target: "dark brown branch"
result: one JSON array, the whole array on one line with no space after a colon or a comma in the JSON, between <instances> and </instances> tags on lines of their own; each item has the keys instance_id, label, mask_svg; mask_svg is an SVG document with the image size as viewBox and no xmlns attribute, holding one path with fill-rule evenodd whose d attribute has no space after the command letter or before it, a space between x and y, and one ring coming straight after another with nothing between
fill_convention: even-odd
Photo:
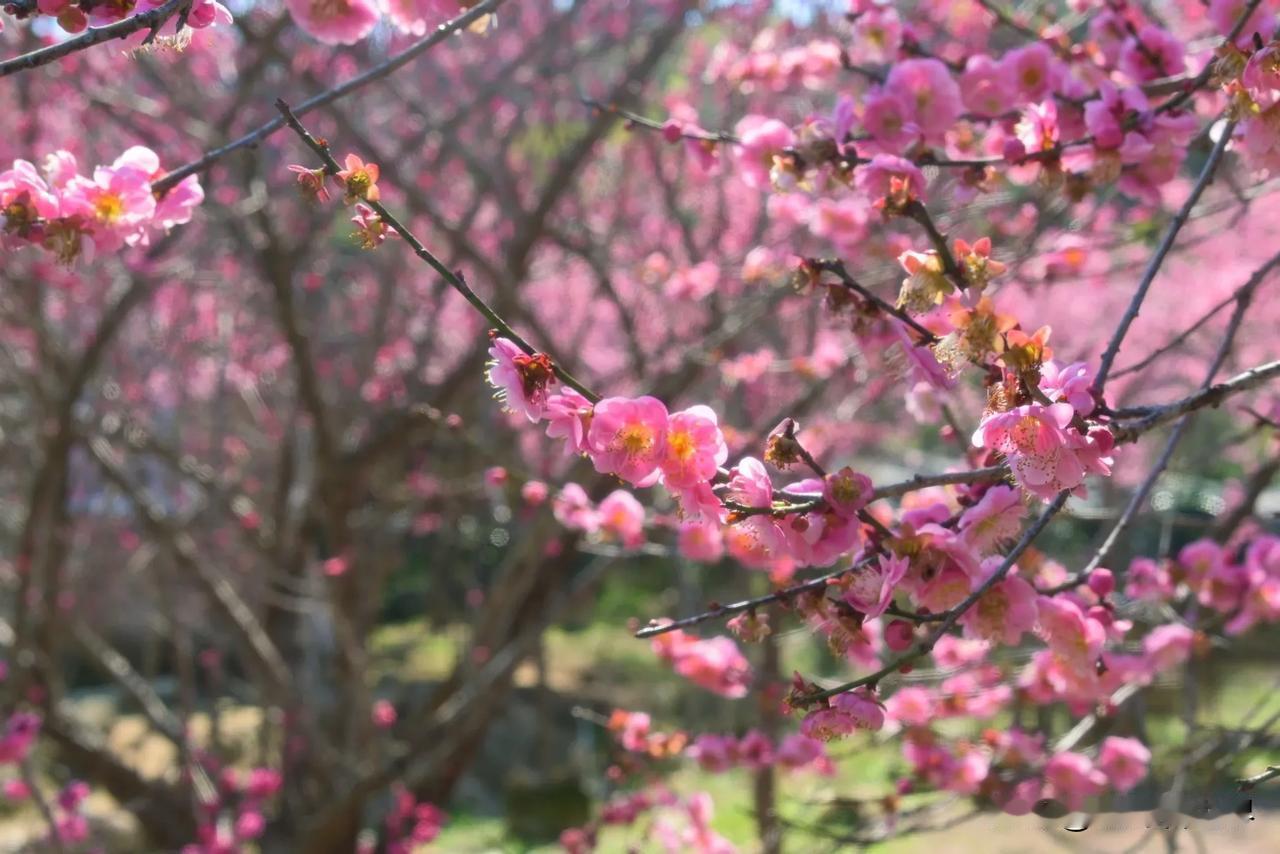
<instances>
[{"instance_id":1,"label":"dark brown branch","mask_svg":"<svg viewBox=\"0 0 1280 854\"><path fill-rule=\"evenodd\" d=\"M162 26L175 15L180 15L177 29L182 30L192 0L169 0L165 4L149 11L141 13L103 27L90 29L80 36L0 62L0 77L5 77L19 72L33 69L59 60L65 57L104 42L122 38L147 29L151 30L143 44L152 42Z\"/></svg>"},{"instance_id":2,"label":"dark brown branch","mask_svg":"<svg viewBox=\"0 0 1280 854\"><path fill-rule=\"evenodd\" d=\"M1100 399L1113 364L1133 322L1138 315L1149 290L1165 259L1168 255L1180 231L1187 221L1195 205L1211 181L1232 136L1235 124L1234 120L1228 120L1217 143L1212 150L1193 189L1167 229L1160 244L1148 265L1131 300L1102 356L1093 387Z\"/></svg>"},{"instance_id":3,"label":"dark brown branch","mask_svg":"<svg viewBox=\"0 0 1280 854\"><path fill-rule=\"evenodd\" d=\"M366 200L366 204L381 218L383 222L405 241L416 255L430 266L496 329L504 337L508 338L530 356L538 352L469 287L461 275L450 270L415 237L405 226L378 201ZM335 175L342 169L329 150L327 144L318 140L303 127L290 107L282 100L277 100L276 105L285 122L323 162L326 174ZM592 402L600 401L600 396L583 385L557 364L554 369L558 378Z\"/></svg>"},{"instance_id":4,"label":"dark brown branch","mask_svg":"<svg viewBox=\"0 0 1280 854\"><path fill-rule=\"evenodd\" d=\"M908 326L921 337L921 344L926 345L936 342L939 337L923 326L902 309L896 307L865 287L850 275L840 259L809 259L808 263L818 270L831 273L836 276L844 287L858 294L881 310Z\"/></svg>"}]
</instances>

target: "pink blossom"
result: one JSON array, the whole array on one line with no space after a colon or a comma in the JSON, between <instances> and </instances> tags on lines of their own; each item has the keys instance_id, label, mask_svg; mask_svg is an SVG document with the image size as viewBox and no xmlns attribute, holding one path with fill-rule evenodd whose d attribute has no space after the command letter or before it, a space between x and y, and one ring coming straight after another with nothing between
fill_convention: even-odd
<instances>
[{"instance_id":1,"label":"pink blossom","mask_svg":"<svg viewBox=\"0 0 1280 854\"><path fill-rule=\"evenodd\" d=\"M644 531L645 513L643 505L627 490L615 490L601 501L598 508L599 527L603 531L615 537L626 547L634 548L644 543Z\"/></svg>"},{"instance_id":2,"label":"pink blossom","mask_svg":"<svg viewBox=\"0 0 1280 854\"><path fill-rule=\"evenodd\" d=\"M891 190L891 184L894 179L905 181L908 188L917 198L923 199L926 182L923 173L913 163L900 157L884 154L876 154L867 165L860 166L855 174L858 189L874 200L884 198Z\"/></svg>"},{"instance_id":3,"label":"pink blossom","mask_svg":"<svg viewBox=\"0 0 1280 854\"><path fill-rule=\"evenodd\" d=\"M41 719L32 713L24 712L17 712L8 717L3 735L0 735L0 765L23 762L29 752L41 729Z\"/></svg>"},{"instance_id":4,"label":"pink blossom","mask_svg":"<svg viewBox=\"0 0 1280 854\"><path fill-rule=\"evenodd\" d=\"M1038 102L1044 100L1051 92L1055 74L1053 52L1043 43L1037 42L1009 51L1002 59L1000 64L1008 78L1017 86L1021 96L1025 101Z\"/></svg>"},{"instance_id":5,"label":"pink blossom","mask_svg":"<svg viewBox=\"0 0 1280 854\"><path fill-rule=\"evenodd\" d=\"M720 526L710 522L700 521L687 521L681 524L677 537L677 546L682 556L690 560L708 563L714 563L720 560L724 552L724 544Z\"/></svg>"},{"instance_id":6,"label":"pink blossom","mask_svg":"<svg viewBox=\"0 0 1280 854\"><path fill-rule=\"evenodd\" d=\"M994 117L1002 115L1013 107L1015 96L1014 84L1005 65L984 54L975 54L966 61L965 69L959 82L965 107L976 115Z\"/></svg>"},{"instance_id":7,"label":"pink blossom","mask_svg":"<svg viewBox=\"0 0 1280 854\"><path fill-rule=\"evenodd\" d=\"M509 410L525 416L532 423L542 419L546 413L549 386L556 381L550 369L550 361L540 354L529 356L515 343L505 338L498 337L493 339L489 352L491 358L486 376L489 384L497 390L497 397Z\"/></svg>"},{"instance_id":8,"label":"pink blossom","mask_svg":"<svg viewBox=\"0 0 1280 854\"><path fill-rule=\"evenodd\" d=\"M903 37L903 23L897 11L890 7L874 7L856 18L852 28L853 41L857 46L857 57L874 63L883 62L887 63L895 59Z\"/></svg>"},{"instance_id":9,"label":"pink blossom","mask_svg":"<svg viewBox=\"0 0 1280 854\"><path fill-rule=\"evenodd\" d=\"M549 494L549 490L547 484L541 481L535 480L531 480L524 483L521 488L521 496L527 506L534 507L538 507L545 503Z\"/></svg>"},{"instance_id":10,"label":"pink blossom","mask_svg":"<svg viewBox=\"0 0 1280 854\"><path fill-rule=\"evenodd\" d=\"M374 725L381 729L388 729L394 725L397 719L397 713L393 704L389 701L384 699L376 701L373 706L371 715Z\"/></svg>"},{"instance_id":11,"label":"pink blossom","mask_svg":"<svg viewBox=\"0 0 1280 854\"><path fill-rule=\"evenodd\" d=\"M648 486L656 482L660 472L659 467L667 453L666 440L668 413L662 402L652 397L645 396L634 399L609 397L596 404L587 437L588 451L597 472L614 474L636 486Z\"/></svg>"},{"instance_id":12,"label":"pink blossom","mask_svg":"<svg viewBox=\"0 0 1280 854\"><path fill-rule=\"evenodd\" d=\"M1047 501L1064 489L1075 489L1083 483L1086 468L1076 451L1083 437L1073 439L1066 434L1074 416L1074 410L1069 403L1056 403L1047 407L1039 404L1027 404L1002 413L992 413L985 417L973 437L974 446L998 451L1006 456L1015 478L1023 488Z\"/></svg>"},{"instance_id":13,"label":"pink blossom","mask_svg":"<svg viewBox=\"0 0 1280 854\"><path fill-rule=\"evenodd\" d=\"M1164 601L1174 594L1174 585L1166 566L1148 558L1137 558L1131 564L1125 576L1126 584L1126 595L1132 599L1146 601Z\"/></svg>"},{"instance_id":14,"label":"pink blossom","mask_svg":"<svg viewBox=\"0 0 1280 854\"><path fill-rule=\"evenodd\" d=\"M1117 149L1124 143L1126 131L1125 126L1133 113L1143 117L1149 112L1150 106L1145 94L1137 87L1127 87L1119 89L1109 82L1104 82L1099 89L1100 97L1085 103L1084 116L1087 130L1094 138L1094 144L1101 149Z\"/></svg>"},{"instance_id":15,"label":"pink blossom","mask_svg":"<svg viewBox=\"0 0 1280 854\"><path fill-rule=\"evenodd\" d=\"M677 488L685 487L711 480L728 456L728 451L714 411L707 406L697 405L670 415L666 427L666 447L661 463L664 482Z\"/></svg>"},{"instance_id":16,"label":"pink blossom","mask_svg":"<svg viewBox=\"0 0 1280 854\"><path fill-rule=\"evenodd\" d=\"M735 130L740 142L738 153L743 183L754 189L768 189L771 185L770 173L774 165L774 158L795 143L795 135L788 126L777 120L755 115L748 115L738 122Z\"/></svg>"},{"instance_id":17,"label":"pink blossom","mask_svg":"<svg viewBox=\"0 0 1280 854\"><path fill-rule=\"evenodd\" d=\"M776 749L776 761L780 766L791 769L798 769L810 765L821 766L829 761L822 743L799 733L791 733L785 737Z\"/></svg>"},{"instance_id":18,"label":"pink blossom","mask_svg":"<svg viewBox=\"0 0 1280 854\"><path fill-rule=\"evenodd\" d=\"M1011 646L1019 642L1023 634L1034 627L1038 619L1037 595L1031 584L1012 573L989 589L959 620L969 636L998 641Z\"/></svg>"},{"instance_id":19,"label":"pink blossom","mask_svg":"<svg viewBox=\"0 0 1280 854\"><path fill-rule=\"evenodd\" d=\"M1021 495L1013 488L1000 484L989 488L978 502L964 511L960 518L959 529L961 541L980 554L989 554L1002 544L1016 537L1020 530L1020 523L1024 508Z\"/></svg>"},{"instance_id":20,"label":"pink blossom","mask_svg":"<svg viewBox=\"0 0 1280 854\"><path fill-rule=\"evenodd\" d=\"M834 473L826 475L823 480L823 496L829 508L843 518L855 518L872 497L873 487L871 480L865 475L856 472L847 466Z\"/></svg>"},{"instance_id":21,"label":"pink blossom","mask_svg":"<svg viewBox=\"0 0 1280 854\"><path fill-rule=\"evenodd\" d=\"M591 533L599 529L601 522L600 515L593 506L586 492L579 484L571 482L564 485L553 501L553 513L556 519L567 528Z\"/></svg>"},{"instance_id":22,"label":"pink blossom","mask_svg":"<svg viewBox=\"0 0 1280 854\"><path fill-rule=\"evenodd\" d=\"M1037 605L1040 634L1057 657L1077 670L1088 671L1093 668L1101 652L1106 636L1104 627L1095 620L1086 616L1074 602L1058 597L1039 596Z\"/></svg>"},{"instance_id":23,"label":"pink blossom","mask_svg":"<svg viewBox=\"0 0 1280 854\"><path fill-rule=\"evenodd\" d=\"M647 713L639 712L630 712L618 709L614 711L609 722L609 727L616 735L621 746L628 751L644 753L648 751L651 726L651 717Z\"/></svg>"},{"instance_id":24,"label":"pink blossom","mask_svg":"<svg viewBox=\"0 0 1280 854\"><path fill-rule=\"evenodd\" d=\"M23 780L16 778L10 778L4 782L2 788L4 796L11 801L23 801L29 798L31 794L30 789Z\"/></svg>"},{"instance_id":25,"label":"pink blossom","mask_svg":"<svg viewBox=\"0 0 1280 854\"><path fill-rule=\"evenodd\" d=\"M585 453L587 449L587 437L592 411L592 406L589 401L575 390L565 387L561 392L547 395L543 414L548 423L546 436L565 440L568 450L573 453Z\"/></svg>"},{"instance_id":26,"label":"pink blossom","mask_svg":"<svg viewBox=\"0 0 1280 854\"><path fill-rule=\"evenodd\" d=\"M952 773L947 785L949 791L967 795L976 794L991 772L991 756L977 747L970 747L957 753Z\"/></svg>"},{"instance_id":27,"label":"pink blossom","mask_svg":"<svg viewBox=\"0 0 1280 854\"><path fill-rule=\"evenodd\" d=\"M324 44L353 44L368 36L378 22L379 12L377 5L371 0L286 0L286 5L299 27Z\"/></svg>"},{"instance_id":28,"label":"pink blossom","mask_svg":"<svg viewBox=\"0 0 1280 854\"><path fill-rule=\"evenodd\" d=\"M398 29L415 37L420 37L426 34L427 30L458 14L464 6L459 0L383 0L383 5L388 16Z\"/></svg>"},{"instance_id":29,"label":"pink blossom","mask_svg":"<svg viewBox=\"0 0 1280 854\"><path fill-rule=\"evenodd\" d=\"M858 688L837 695L830 701L833 708L851 718L856 728L876 731L883 728L885 720L884 708L871 694L867 688Z\"/></svg>"},{"instance_id":30,"label":"pink blossom","mask_svg":"<svg viewBox=\"0 0 1280 854\"><path fill-rule=\"evenodd\" d=\"M801 724L801 734L807 737L820 742L829 742L846 736L854 732L857 728L853 719L848 715L833 708L821 708L807 714Z\"/></svg>"},{"instance_id":31,"label":"pink blossom","mask_svg":"<svg viewBox=\"0 0 1280 854\"><path fill-rule=\"evenodd\" d=\"M726 498L747 507L762 508L773 506L772 484L764 465L755 458L748 457L741 460L731 472ZM777 521L767 513L751 516L734 526L751 539L764 554L776 552L786 543L786 535Z\"/></svg>"},{"instance_id":32,"label":"pink blossom","mask_svg":"<svg viewBox=\"0 0 1280 854\"><path fill-rule=\"evenodd\" d=\"M713 692L729 698L738 698L745 696L751 677L750 665L731 638L720 636L708 639L694 639L682 631L678 630L655 636L651 646L659 657L671 662L678 674Z\"/></svg>"},{"instance_id":33,"label":"pink blossom","mask_svg":"<svg viewBox=\"0 0 1280 854\"><path fill-rule=\"evenodd\" d=\"M933 722L936 713L934 697L929 690L921 687L908 686L898 689L886 702L885 707L888 717L908 726L926 726Z\"/></svg>"},{"instance_id":34,"label":"pink blossom","mask_svg":"<svg viewBox=\"0 0 1280 854\"><path fill-rule=\"evenodd\" d=\"M914 595L917 602L934 613L942 613L961 603L972 591L972 581L969 575L956 565L947 565L935 574L933 578L921 585Z\"/></svg>"},{"instance_id":35,"label":"pink blossom","mask_svg":"<svg viewBox=\"0 0 1280 854\"><path fill-rule=\"evenodd\" d=\"M1137 34L1127 39L1121 52L1120 67L1135 81L1140 83L1176 75L1185 70L1184 48L1181 40L1162 28L1152 24L1140 27Z\"/></svg>"},{"instance_id":36,"label":"pink blossom","mask_svg":"<svg viewBox=\"0 0 1280 854\"><path fill-rule=\"evenodd\" d=\"M903 652L911 646L915 639L915 632L912 624L904 620L893 620L885 628L883 634L884 643L891 650L897 652Z\"/></svg>"},{"instance_id":37,"label":"pink blossom","mask_svg":"<svg viewBox=\"0 0 1280 854\"><path fill-rule=\"evenodd\" d=\"M916 125L910 104L897 94L881 90L867 96L863 104L862 117L863 128L875 141L891 151L902 151L920 134L920 128ZM913 186L918 192L923 189L923 182Z\"/></svg>"},{"instance_id":38,"label":"pink blossom","mask_svg":"<svg viewBox=\"0 0 1280 854\"><path fill-rule=\"evenodd\" d=\"M700 482L689 488L675 490L674 494L680 506L681 513L689 521L703 520L717 522L722 524L727 521L728 512L719 496L714 492L710 482Z\"/></svg>"},{"instance_id":39,"label":"pink blossom","mask_svg":"<svg viewBox=\"0 0 1280 854\"><path fill-rule=\"evenodd\" d=\"M1078 810L1083 806L1085 799L1101 792L1108 781L1106 776L1094 766L1092 760L1083 754L1071 752L1062 752L1052 757L1046 765L1044 773L1047 786L1046 794L1060 801L1071 810Z\"/></svg>"},{"instance_id":40,"label":"pink blossom","mask_svg":"<svg viewBox=\"0 0 1280 854\"><path fill-rule=\"evenodd\" d=\"M1093 372L1084 362L1078 362L1063 366L1052 360L1048 360L1042 365L1039 387L1052 402L1064 401L1072 406L1075 412L1082 417L1090 415L1097 406L1092 393Z\"/></svg>"},{"instance_id":41,"label":"pink blossom","mask_svg":"<svg viewBox=\"0 0 1280 854\"><path fill-rule=\"evenodd\" d=\"M960 89L946 67L938 59L906 59L892 66L884 84L886 92L897 95L913 108L913 119L927 138L939 141L944 133L951 128L963 111Z\"/></svg>"},{"instance_id":42,"label":"pink blossom","mask_svg":"<svg viewBox=\"0 0 1280 854\"><path fill-rule=\"evenodd\" d=\"M260 837L265 829L265 820L260 812L251 809L243 812L238 816L235 825L235 837L240 840L251 840Z\"/></svg>"},{"instance_id":43,"label":"pink blossom","mask_svg":"<svg viewBox=\"0 0 1280 854\"><path fill-rule=\"evenodd\" d=\"M1099 750L1098 766L1106 776L1112 788L1123 793L1133 788L1146 776L1151 755L1147 747L1136 739L1111 736L1104 739Z\"/></svg>"},{"instance_id":44,"label":"pink blossom","mask_svg":"<svg viewBox=\"0 0 1280 854\"><path fill-rule=\"evenodd\" d=\"M754 770L758 770L772 765L775 760L774 748L768 737L758 729L752 729L746 733L738 743L737 753L742 764L746 767Z\"/></svg>"},{"instance_id":45,"label":"pink blossom","mask_svg":"<svg viewBox=\"0 0 1280 854\"><path fill-rule=\"evenodd\" d=\"M259 767L250 770L244 788L245 793L250 797L261 800L274 796L280 789L283 783L283 778L279 771L272 769Z\"/></svg>"},{"instance_id":46,"label":"pink blossom","mask_svg":"<svg viewBox=\"0 0 1280 854\"><path fill-rule=\"evenodd\" d=\"M136 147L127 151L110 167L96 167L92 181L79 175L69 181L62 202L64 216L76 212L92 222L95 242L100 249L115 249L122 245L135 245L143 240L146 227L156 212L156 201L150 185L154 155L147 149Z\"/></svg>"},{"instance_id":47,"label":"pink blossom","mask_svg":"<svg viewBox=\"0 0 1280 854\"><path fill-rule=\"evenodd\" d=\"M1030 814L1040 798L1040 783L1036 780L1029 779L1020 781L1007 789L1000 789L995 797L996 804L1006 813L1015 816L1021 816Z\"/></svg>"},{"instance_id":48,"label":"pink blossom","mask_svg":"<svg viewBox=\"0 0 1280 854\"><path fill-rule=\"evenodd\" d=\"M869 619L881 616L892 602L897 586L905 575L910 566L910 561L904 557L888 557L882 556L872 564L852 573L848 589L844 595L844 600L861 612Z\"/></svg>"},{"instance_id":49,"label":"pink blossom","mask_svg":"<svg viewBox=\"0 0 1280 854\"><path fill-rule=\"evenodd\" d=\"M1015 129L1020 148L1013 157L1006 156L1011 162L1016 163L1029 154L1054 149L1061 140L1059 118L1056 101L1050 100L1027 106Z\"/></svg>"},{"instance_id":50,"label":"pink blossom","mask_svg":"<svg viewBox=\"0 0 1280 854\"><path fill-rule=\"evenodd\" d=\"M668 281L664 289L666 296L674 300L700 301L713 294L720 277L719 267L713 262L708 261L677 271Z\"/></svg>"},{"instance_id":51,"label":"pink blossom","mask_svg":"<svg viewBox=\"0 0 1280 854\"><path fill-rule=\"evenodd\" d=\"M1166 671L1187 661L1191 654L1196 633L1190 628L1179 623L1170 623L1154 627L1143 640L1143 648L1151 669L1158 672Z\"/></svg>"},{"instance_id":52,"label":"pink blossom","mask_svg":"<svg viewBox=\"0 0 1280 854\"><path fill-rule=\"evenodd\" d=\"M738 741L732 737L728 736L704 733L699 735L687 750L686 755L698 762L704 770L716 773L728 771L737 765L738 757Z\"/></svg>"},{"instance_id":53,"label":"pink blossom","mask_svg":"<svg viewBox=\"0 0 1280 854\"><path fill-rule=\"evenodd\" d=\"M1219 34L1225 37L1233 28L1244 12L1248 0L1209 0L1206 14ZM1264 8L1255 8L1250 17L1245 23L1237 39L1237 46L1247 45L1251 41L1253 32L1265 34L1276 32L1277 20L1275 13Z\"/></svg>"}]
</instances>

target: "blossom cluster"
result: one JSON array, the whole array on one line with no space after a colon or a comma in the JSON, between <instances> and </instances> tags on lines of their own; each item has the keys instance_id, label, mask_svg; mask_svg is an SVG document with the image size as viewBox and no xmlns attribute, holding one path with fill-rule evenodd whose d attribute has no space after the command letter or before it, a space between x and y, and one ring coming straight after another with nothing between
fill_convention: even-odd
<instances>
[{"instance_id":1,"label":"blossom cluster","mask_svg":"<svg viewBox=\"0 0 1280 854\"><path fill-rule=\"evenodd\" d=\"M671 664L676 673L708 690L725 697L738 698L745 696L752 677L750 665L737 646L730 638L722 636L699 640L678 629L656 636L651 644L658 657Z\"/></svg>"},{"instance_id":2,"label":"blossom cluster","mask_svg":"<svg viewBox=\"0 0 1280 854\"><path fill-rule=\"evenodd\" d=\"M373 0L287 0L286 5L295 22L307 33L324 44L353 44L368 37L385 14L398 31L415 36L423 36L430 29L459 14L474 3L461 0L388 0L384 3ZM492 23L482 18L473 27L482 32Z\"/></svg>"},{"instance_id":3,"label":"blossom cluster","mask_svg":"<svg viewBox=\"0 0 1280 854\"><path fill-rule=\"evenodd\" d=\"M645 816L656 814L647 831L648 837L666 851L697 851L706 854L734 854L737 848L711 828L715 804L707 793L701 792L683 798L665 787L656 785L649 788L616 796L604 805L596 821L584 827L568 828L561 833L559 842L566 854L587 854L595 850L599 828L603 826L630 826Z\"/></svg>"},{"instance_id":4,"label":"blossom cluster","mask_svg":"<svg viewBox=\"0 0 1280 854\"><path fill-rule=\"evenodd\" d=\"M1190 597L1201 606L1227 618L1222 630L1229 635L1241 634L1259 623L1280 621L1280 537L1264 534L1256 537L1243 550L1230 550L1211 540L1198 540L1182 548L1174 559L1159 561L1141 557L1132 562L1125 576L1125 593L1136 601L1161 602ZM1180 640L1185 641L1185 633L1178 633Z\"/></svg>"},{"instance_id":5,"label":"blossom cluster","mask_svg":"<svg viewBox=\"0 0 1280 854\"><path fill-rule=\"evenodd\" d=\"M1031 402L986 414L973 436L973 446L998 452L1004 456L1017 482L1029 492L1047 501L1064 489L1081 492L1086 474L1110 475L1114 437L1104 425L1087 425L1083 431L1078 427L1095 409L1096 403L1090 391L1092 374L1082 362L1062 367L1049 360L1041 369L1038 387L1045 402Z\"/></svg>"},{"instance_id":6,"label":"blossom cluster","mask_svg":"<svg viewBox=\"0 0 1280 854\"><path fill-rule=\"evenodd\" d=\"M988 799L1009 815L1025 815L1052 802L1068 810L1080 810L1090 798L1109 790L1127 793L1146 777L1151 753L1137 738L1107 736L1091 754L1067 750L1051 753L1045 750L1044 735L1033 735L1019 729L986 729L979 740L958 739L950 742L930 729L910 728L904 734L903 753L913 775L898 782L899 793L929 789Z\"/></svg>"},{"instance_id":7,"label":"blossom cluster","mask_svg":"<svg viewBox=\"0 0 1280 854\"><path fill-rule=\"evenodd\" d=\"M109 166L97 166L89 177L79 173L76 158L64 149L47 156L42 170L26 160L14 160L11 169L0 172L0 247L11 249L26 245L40 246L68 264L80 259L87 260L97 251L110 252L129 246L148 245L153 234L190 221L194 208L204 200L203 191L196 176L189 176L163 194L155 192L151 185L165 175L156 153L142 146L135 146L127 150Z\"/></svg>"},{"instance_id":8,"label":"blossom cluster","mask_svg":"<svg viewBox=\"0 0 1280 854\"><path fill-rule=\"evenodd\" d=\"M438 837L446 821L445 813L433 804L418 800L407 787L397 783L392 789L392 805L385 818L383 848L389 854L409 854L430 843ZM378 849L374 839L362 837L357 846L357 854L369 854Z\"/></svg>"},{"instance_id":9,"label":"blossom cluster","mask_svg":"<svg viewBox=\"0 0 1280 854\"><path fill-rule=\"evenodd\" d=\"M280 771L265 767L256 767L243 771L227 767L217 778L217 787L212 797L200 803L200 821L196 829L196 841L182 848L182 854L229 854L242 850L262 835L266 828L268 808L284 784ZM201 755L201 762L207 768L216 768L218 764L215 756Z\"/></svg>"},{"instance_id":10,"label":"blossom cluster","mask_svg":"<svg viewBox=\"0 0 1280 854\"><path fill-rule=\"evenodd\" d=\"M703 770L719 773L739 768L754 770L772 766L788 770L811 770L824 775L835 774L835 769L822 743L802 733L790 733L776 743L763 733L754 729L739 737L723 734L700 733L684 754L696 761Z\"/></svg>"},{"instance_id":11,"label":"blossom cluster","mask_svg":"<svg viewBox=\"0 0 1280 854\"><path fill-rule=\"evenodd\" d=\"M103 27L164 6L167 0L126 0L122 2L102 3L85 0L37 0L33 8L36 15L53 19L61 29L68 33L78 33L89 27ZM230 25L234 19L226 6L216 0L193 0L180 23L176 11L172 18L174 31L178 33L183 25L198 30L217 25ZM140 45L148 35L149 28L143 27L126 38L126 43L131 47ZM0 20L0 32L4 23Z\"/></svg>"}]
</instances>

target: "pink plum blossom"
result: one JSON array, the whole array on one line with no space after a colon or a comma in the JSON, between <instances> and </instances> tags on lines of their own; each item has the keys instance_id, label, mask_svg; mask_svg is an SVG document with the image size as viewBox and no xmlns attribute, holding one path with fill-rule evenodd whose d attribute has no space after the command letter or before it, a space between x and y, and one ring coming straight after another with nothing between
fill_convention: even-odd
<instances>
[{"instance_id":1,"label":"pink plum blossom","mask_svg":"<svg viewBox=\"0 0 1280 854\"><path fill-rule=\"evenodd\" d=\"M651 486L658 478L661 464L667 453L666 439L668 414L665 406L656 398L644 396L633 399L614 397L606 398L595 405L587 440L588 451L597 472L613 474L636 486Z\"/></svg>"}]
</instances>

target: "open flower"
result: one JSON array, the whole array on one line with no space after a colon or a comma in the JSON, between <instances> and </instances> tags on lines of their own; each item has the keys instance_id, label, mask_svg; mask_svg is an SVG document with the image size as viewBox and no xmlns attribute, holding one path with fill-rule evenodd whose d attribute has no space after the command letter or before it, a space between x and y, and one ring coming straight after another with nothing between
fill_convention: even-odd
<instances>
[{"instance_id":1,"label":"open flower","mask_svg":"<svg viewBox=\"0 0 1280 854\"><path fill-rule=\"evenodd\" d=\"M513 342L505 338L495 337L489 351L491 358L487 375L488 383L499 391L497 396L507 408L526 417L532 422L540 421L546 413L548 397L548 387L555 382L554 369L550 360L545 354L527 355Z\"/></svg>"},{"instance_id":2,"label":"open flower","mask_svg":"<svg viewBox=\"0 0 1280 854\"><path fill-rule=\"evenodd\" d=\"M836 472L825 476L823 482L823 496L832 511L843 518L854 518L870 499L873 491L872 481L866 475L856 472L847 466Z\"/></svg>"},{"instance_id":3,"label":"open flower","mask_svg":"<svg viewBox=\"0 0 1280 854\"><path fill-rule=\"evenodd\" d=\"M1123 793L1135 787L1146 776L1151 756L1150 750L1137 739L1111 736L1104 739L1099 751L1098 766L1106 776L1112 788Z\"/></svg>"},{"instance_id":4,"label":"open flower","mask_svg":"<svg viewBox=\"0 0 1280 854\"><path fill-rule=\"evenodd\" d=\"M845 601L861 612L869 619L883 615L893 598L897 585L905 575L910 565L908 559L901 557L882 557L873 564L851 574L849 586L844 596Z\"/></svg>"},{"instance_id":5,"label":"open flower","mask_svg":"<svg viewBox=\"0 0 1280 854\"><path fill-rule=\"evenodd\" d=\"M1002 484L991 487L976 504L964 511L959 522L960 539L980 554L989 554L1002 544L1013 539L1020 532L1020 521L1024 511L1022 497L1017 490Z\"/></svg>"},{"instance_id":6,"label":"open flower","mask_svg":"<svg viewBox=\"0 0 1280 854\"><path fill-rule=\"evenodd\" d=\"M380 171L377 164L364 162L358 155L351 153L346 156L344 164L345 168L339 171L336 176L345 189L344 202L349 205L358 200L379 201L380 193L376 183L379 177Z\"/></svg>"},{"instance_id":7,"label":"open flower","mask_svg":"<svg viewBox=\"0 0 1280 854\"><path fill-rule=\"evenodd\" d=\"M1075 451L1081 443L1068 436L1067 431L1075 415L1073 407L1067 403L1057 403L1047 407L1039 404L1022 405L1006 412L989 414L981 423L973 438L973 445L997 451L1005 455L1016 480L1023 488L1047 501L1053 498L1060 490L1078 488L1082 483L1087 468Z\"/></svg>"},{"instance_id":8,"label":"open flower","mask_svg":"<svg viewBox=\"0 0 1280 854\"><path fill-rule=\"evenodd\" d=\"M606 398L595 405L588 435L588 452L597 471L614 474L636 486L650 486L657 480L662 462L666 454L668 413L661 401L648 395L633 399L614 397Z\"/></svg>"},{"instance_id":9,"label":"open flower","mask_svg":"<svg viewBox=\"0 0 1280 854\"><path fill-rule=\"evenodd\" d=\"M978 638L996 640L1008 645L1016 645L1024 634L1035 626L1038 616L1037 595L1032 585L1018 575L1011 575L990 588L976 603L961 616L960 621L969 635Z\"/></svg>"},{"instance_id":10,"label":"open flower","mask_svg":"<svg viewBox=\"0 0 1280 854\"><path fill-rule=\"evenodd\" d=\"M612 535L627 548L634 548L644 543L644 531L645 513L644 508L630 492L620 489L611 493L602 500L598 507L598 514L600 529Z\"/></svg>"},{"instance_id":11,"label":"open flower","mask_svg":"<svg viewBox=\"0 0 1280 854\"><path fill-rule=\"evenodd\" d=\"M315 200L319 202L326 202L331 198L327 186L327 174L323 168L310 168L300 165L292 164L287 167L298 176L296 180L300 191L306 198Z\"/></svg>"},{"instance_id":12,"label":"open flower","mask_svg":"<svg viewBox=\"0 0 1280 854\"><path fill-rule=\"evenodd\" d=\"M376 3L371 0L286 0L286 5L297 24L307 33L324 44L352 44L366 37L373 30L380 16Z\"/></svg>"},{"instance_id":13,"label":"open flower","mask_svg":"<svg viewBox=\"0 0 1280 854\"><path fill-rule=\"evenodd\" d=\"M670 415L667 422L665 451L661 464L664 480L669 485L677 488L688 487L710 480L727 458L728 450L714 411L706 406L698 405Z\"/></svg>"}]
</instances>

